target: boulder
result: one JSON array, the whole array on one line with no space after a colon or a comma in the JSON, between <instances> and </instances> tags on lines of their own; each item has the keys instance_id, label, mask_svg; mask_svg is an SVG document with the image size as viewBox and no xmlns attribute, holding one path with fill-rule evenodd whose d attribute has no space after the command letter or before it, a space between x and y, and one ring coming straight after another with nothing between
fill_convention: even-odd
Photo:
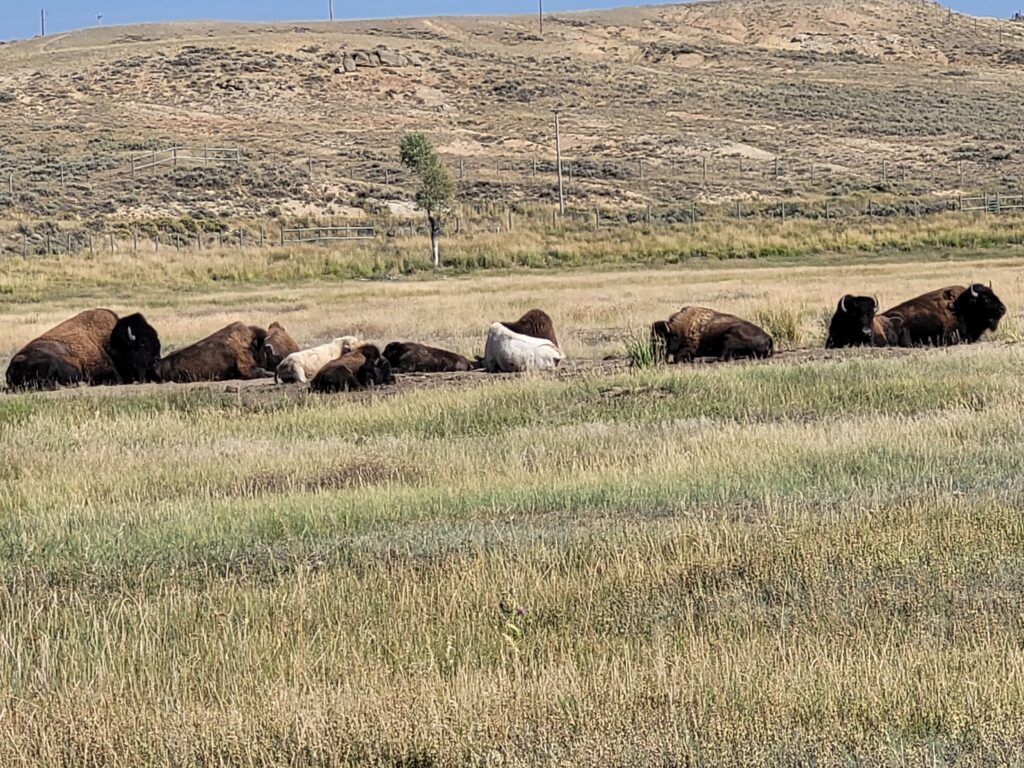
<instances>
[{"instance_id":1,"label":"boulder","mask_svg":"<svg viewBox=\"0 0 1024 768\"><path fill-rule=\"evenodd\" d=\"M383 49L379 49L376 53L379 59L381 66L392 67L399 67L403 66L403 57L400 53Z\"/></svg>"},{"instance_id":2,"label":"boulder","mask_svg":"<svg viewBox=\"0 0 1024 768\"><path fill-rule=\"evenodd\" d=\"M356 67L356 63L354 59L351 55L346 54L343 58L342 63L342 67L344 72L350 72L355 71Z\"/></svg>"},{"instance_id":3,"label":"boulder","mask_svg":"<svg viewBox=\"0 0 1024 768\"><path fill-rule=\"evenodd\" d=\"M368 54L362 51L357 51L352 55L354 63L356 67L366 67L370 66Z\"/></svg>"}]
</instances>

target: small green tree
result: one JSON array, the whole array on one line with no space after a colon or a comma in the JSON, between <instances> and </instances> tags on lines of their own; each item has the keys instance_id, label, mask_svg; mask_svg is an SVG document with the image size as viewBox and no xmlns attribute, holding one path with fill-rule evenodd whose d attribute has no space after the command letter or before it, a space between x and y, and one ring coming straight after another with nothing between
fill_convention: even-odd
<instances>
[{"instance_id":1,"label":"small green tree","mask_svg":"<svg viewBox=\"0 0 1024 768\"><path fill-rule=\"evenodd\" d=\"M455 183L451 175L443 165L430 141L422 133L412 133L404 136L400 144L400 157L402 164L415 174L420 179L420 187L416 196L416 202L426 213L430 227L432 259L435 267L440 267L439 237L443 232L444 218L450 214L454 199Z\"/></svg>"}]
</instances>

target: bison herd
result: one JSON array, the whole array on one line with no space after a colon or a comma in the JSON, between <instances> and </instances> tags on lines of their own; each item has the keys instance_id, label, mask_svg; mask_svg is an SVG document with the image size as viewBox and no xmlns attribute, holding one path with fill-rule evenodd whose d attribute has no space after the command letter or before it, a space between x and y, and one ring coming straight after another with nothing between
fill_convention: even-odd
<instances>
[{"instance_id":1,"label":"bison herd","mask_svg":"<svg viewBox=\"0 0 1024 768\"><path fill-rule=\"evenodd\" d=\"M53 388L80 384L101 385L152 382L191 382L274 377L278 383L307 383L312 391L325 393L354 390L394 383L394 374L466 371L511 372L554 369L563 358L550 316L535 308L515 322L497 322L488 327L484 356L473 361L459 354L413 342L392 342L383 349L348 335L302 351L280 323L266 329L237 322L162 358L158 333L140 313L121 318L107 309L94 309L80 313L38 337L15 354L6 373L7 388L14 390ZM880 314L876 298L844 295L830 321L827 348L858 346L941 346L976 342L987 330L995 330L1007 310L989 286L976 284L944 288L919 296ZM667 320L653 323L650 341L658 359L676 363L705 359L727 360L770 357L774 351L774 340L765 330L742 318L701 307L685 307Z\"/></svg>"}]
</instances>

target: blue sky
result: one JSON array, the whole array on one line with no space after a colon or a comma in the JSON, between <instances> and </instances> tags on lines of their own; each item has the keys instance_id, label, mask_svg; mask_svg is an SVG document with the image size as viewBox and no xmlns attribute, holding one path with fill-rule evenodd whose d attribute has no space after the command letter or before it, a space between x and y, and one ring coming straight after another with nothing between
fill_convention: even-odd
<instances>
[{"instance_id":1,"label":"blue sky","mask_svg":"<svg viewBox=\"0 0 1024 768\"><path fill-rule=\"evenodd\" d=\"M39 32L39 8L45 7L48 15L47 33L60 32L96 25L98 12L103 14L103 24L122 24L147 21L206 19L265 21L327 18L328 0L169 0L161 3L132 0L38 0L34 3L23 0L2 0L4 7L0 6L0 40L29 37ZM371 6L373 17L449 14L511 13L533 13L536 9L536 0L378 0ZM1024 8L1024 0L952 0L953 7L963 12L1004 17ZM640 4L627 0L545 0L545 9L553 12ZM335 13L337 18L367 17L367 5L349 0L335 0Z\"/></svg>"}]
</instances>

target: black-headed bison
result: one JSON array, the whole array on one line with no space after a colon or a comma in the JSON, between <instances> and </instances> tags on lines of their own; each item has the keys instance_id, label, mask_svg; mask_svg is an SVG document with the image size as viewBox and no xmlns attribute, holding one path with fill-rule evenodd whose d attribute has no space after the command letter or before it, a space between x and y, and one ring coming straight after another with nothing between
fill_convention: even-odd
<instances>
[{"instance_id":1,"label":"black-headed bison","mask_svg":"<svg viewBox=\"0 0 1024 768\"><path fill-rule=\"evenodd\" d=\"M653 323L651 331L651 340L657 355L669 362L688 362L698 358L713 358L724 361L740 358L766 358L773 354L774 344L770 335L762 329L750 322L734 316L703 307L685 307L667 320Z\"/></svg>"},{"instance_id":2,"label":"black-headed bison","mask_svg":"<svg viewBox=\"0 0 1024 768\"><path fill-rule=\"evenodd\" d=\"M909 346L910 342L901 318L881 316L877 315L878 305L877 300L871 297L847 295L841 299L831 320L826 344L826 348L836 348L871 345L876 347L897 346Z\"/></svg>"},{"instance_id":3,"label":"black-headed bison","mask_svg":"<svg viewBox=\"0 0 1024 768\"><path fill-rule=\"evenodd\" d=\"M449 351L413 342L393 342L388 344L383 353L394 373L422 373L468 371L475 366L464 356Z\"/></svg>"},{"instance_id":4,"label":"black-headed bison","mask_svg":"<svg viewBox=\"0 0 1024 768\"><path fill-rule=\"evenodd\" d=\"M155 379L154 367L160 356L160 341L157 333L140 313L120 318L112 311L105 309L93 309L78 314L38 337L16 353L10 362L6 375L7 386L12 389L52 388L77 384L102 385L142 382Z\"/></svg>"},{"instance_id":5,"label":"black-headed bison","mask_svg":"<svg viewBox=\"0 0 1024 768\"><path fill-rule=\"evenodd\" d=\"M160 382L175 382L218 381L237 379L254 379L272 377L273 373L265 369L267 359L265 345L268 332L261 328L236 322L189 346L171 353L157 363L156 369Z\"/></svg>"},{"instance_id":6,"label":"black-headed bison","mask_svg":"<svg viewBox=\"0 0 1024 768\"><path fill-rule=\"evenodd\" d=\"M324 366L310 382L310 391L324 393L360 390L370 386L377 386L395 383L389 362L374 345L365 344L346 353Z\"/></svg>"},{"instance_id":7,"label":"black-headed bison","mask_svg":"<svg viewBox=\"0 0 1024 768\"><path fill-rule=\"evenodd\" d=\"M901 320L905 328L908 345L927 345L942 346L977 342L986 331L995 331L1006 312L1006 308L989 286L973 283L970 287L952 286L927 293L903 303L885 312L881 316Z\"/></svg>"}]
</instances>

